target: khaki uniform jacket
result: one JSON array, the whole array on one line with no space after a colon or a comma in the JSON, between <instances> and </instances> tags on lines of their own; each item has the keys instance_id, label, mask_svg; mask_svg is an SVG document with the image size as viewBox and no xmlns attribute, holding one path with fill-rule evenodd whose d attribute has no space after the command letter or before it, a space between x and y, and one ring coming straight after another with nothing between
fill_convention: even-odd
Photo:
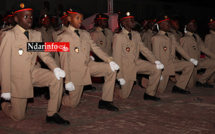
<instances>
[{"instance_id":1,"label":"khaki uniform jacket","mask_svg":"<svg viewBox=\"0 0 215 134\"><path fill-rule=\"evenodd\" d=\"M180 42L180 38L183 36L182 32L181 32L178 30L170 29L170 32L175 35L177 41Z\"/></svg>"},{"instance_id":2,"label":"khaki uniform jacket","mask_svg":"<svg viewBox=\"0 0 215 134\"><path fill-rule=\"evenodd\" d=\"M200 56L201 52L214 59L215 58L215 54L212 53L209 49L205 47L204 43L201 38L200 38L198 34L194 34L196 38L196 41L194 37L193 38L193 33L189 32L188 31L182 39L181 37L180 44L184 49L186 51L190 54L191 57L199 61L200 60Z\"/></svg>"},{"instance_id":3,"label":"khaki uniform jacket","mask_svg":"<svg viewBox=\"0 0 215 134\"><path fill-rule=\"evenodd\" d=\"M27 52L27 42L40 42L42 41L40 32L32 30L29 30L29 41L27 38L24 34L20 29L18 25L17 24L14 28L8 31L3 33L3 37L1 41L0 52L0 65L1 83L1 87L2 93L11 93L12 98L13 97L22 98L28 98L33 97L33 87L31 78L31 74L35 66L35 64L37 56L39 56L46 64L52 70L57 67L57 66L54 60L49 53L45 52ZM23 49L23 54L19 55L18 51L19 49Z\"/></svg>"},{"instance_id":4,"label":"khaki uniform jacket","mask_svg":"<svg viewBox=\"0 0 215 134\"><path fill-rule=\"evenodd\" d=\"M117 79L122 78L126 79L127 80L132 80L136 81L136 72L137 74L136 65L139 60L139 52L141 52L150 62L155 63L155 62L157 59L150 50L146 47L142 41L139 33L134 31L131 32L132 36L132 40L129 39L128 32L128 31L124 29L119 33L114 35L113 44L113 56L114 60L120 67L120 69L117 75Z\"/></svg>"},{"instance_id":5,"label":"khaki uniform jacket","mask_svg":"<svg viewBox=\"0 0 215 134\"><path fill-rule=\"evenodd\" d=\"M215 53L215 31L210 30L210 34L207 34L205 37L205 46L209 49L214 53Z\"/></svg>"},{"instance_id":6,"label":"khaki uniform jacket","mask_svg":"<svg viewBox=\"0 0 215 134\"><path fill-rule=\"evenodd\" d=\"M68 29L57 37L57 42L69 42L70 44L70 52L61 52L60 55L61 66L64 71L65 69L66 75L65 83L66 82L73 82L74 85L87 85L93 83L91 82L90 71L88 65L92 62L93 62L90 58L90 52L91 50L104 61L107 62L109 61L109 58L107 54L102 51L100 47L97 46L91 38L90 34L87 31L79 29L80 38L74 31L74 27L69 26Z\"/></svg>"},{"instance_id":7,"label":"khaki uniform jacket","mask_svg":"<svg viewBox=\"0 0 215 134\"><path fill-rule=\"evenodd\" d=\"M53 32L55 32L55 31L51 26L48 30L47 32L46 29L46 28L42 26L42 27L38 29L41 33L42 35L42 41L45 42L53 42Z\"/></svg>"},{"instance_id":8,"label":"khaki uniform jacket","mask_svg":"<svg viewBox=\"0 0 215 134\"><path fill-rule=\"evenodd\" d=\"M154 35L153 31L150 29L147 30L147 31L143 33L141 37L143 42L144 42L145 46L151 51L152 51L152 47L151 40Z\"/></svg>"},{"instance_id":9,"label":"khaki uniform jacket","mask_svg":"<svg viewBox=\"0 0 215 134\"><path fill-rule=\"evenodd\" d=\"M53 32L53 39L55 43L57 40L58 33L59 34L60 34L68 29L67 28L66 26L62 26L62 28L60 30Z\"/></svg>"},{"instance_id":10,"label":"khaki uniform jacket","mask_svg":"<svg viewBox=\"0 0 215 134\"><path fill-rule=\"evenodd\" d=\"M103 33L101 28L99 27L97 27L96 30L91 33L91 36L93 40L97 45L98 46L105 52L110 56L112 55L112 45L113 37L113 33L110 29L106 28L104 29L105 33L105 36Z\"/></svg>"},{"instance_id":11,"label":"khaki uniform jacket","mask_svg":"<svg viewBox=\"0 0 215 134\"><path fill-rule=\"evenodd\" d=\"M176 40L175 36L172 34L168 32L168 37L166 36L164 31L160 30L154 37L153 35L152 42L152 46L154 55L160 60L163 65L164 63L164 69L162 73L162 75L175 75L175 66L174 68L175 54L177 50L186 60L190 60L191 57L190 56L179 44Z\"/></svg>"}]
</instances>

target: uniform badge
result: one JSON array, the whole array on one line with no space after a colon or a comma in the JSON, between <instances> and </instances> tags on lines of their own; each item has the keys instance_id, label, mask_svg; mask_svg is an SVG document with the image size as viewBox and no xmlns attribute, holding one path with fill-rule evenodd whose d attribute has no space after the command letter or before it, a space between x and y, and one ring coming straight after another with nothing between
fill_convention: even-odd
<instances>
[{"instance_id":1,"label":"uniform badge","mask_svg":"<svg viewBox=\"0 0 215 134\"><path fill-rule=\"evenodd\" d=\"M22 48L19 48L18 52L21 57L24 51Z\"/></svg>"},{"instance_id":2,"label":"uniform badge","mask_svg":"<svg viewBox=\"0 0 215 134\"><path fill-rule=\"evenodd\" d=\"M196 48L197 47L193 46L193 49L196 50Z\"/></svg>"},{"instance_id":3,"label":"uniform badge","mask_svg":"<svg viewBox=\"0 0 215 134\"><path fill-rule=\"evenodd\" d=\"M65 12L62 14L66 15L66 12Z\"/></svg>"},{"instance_id":4,"label":"uniform badge","mask_svg":"<svg viewBox=\"0 0 215 134\"><path fill-rule=\"evenodd\" d=\"M104 42L100 41L100 45L104 44L102 43Z\"/></svg>"},{"instance_id":5,"label":"uniform badge","mask_svg":"<svg viewBox=\"0 0 215 134\"><path fill-rule=\"evenodd\" d=\"M163 48L165 52L167 49L167 47L165 46Z\"/></svg>"},{"instance_id":6,"label":"uniform badge","mask_svg":"<svg viewBox=\"0 0 215 134\"><path fill-rule=\"evenodd\" d=\"M79 48L77 47L75 47L74 50L76 53L79 53Z\"/></svg>"},{"instance_id":7,"label":"uniform badge","mask_svg":"<svg viewBox=\"0 0 215 134\"><path fill-rule=\"evenodd\" d=\"M128 47L126 47L126 51L129 52L130 52L130 48Z\"/></svg>"},{"instance_id":8,"label":"uniform badge","mask_svg":"<svg viewBox=\"0 0 215 134\"><path fill-rule=\"evenodd\" d=\"M127 11L126 16L130 16L130 12L128 12Z\"/></svg>"},{"instance_id":9,"label":"uniform badge","mask_svg":"<svg viewBox=\"0 0 215 134\"><path fill-rule=\"evenodd\" d=\"M24 3L21 3L20 6L20 8L24 8L25 7Z\"/></svg>"}]
</instances>

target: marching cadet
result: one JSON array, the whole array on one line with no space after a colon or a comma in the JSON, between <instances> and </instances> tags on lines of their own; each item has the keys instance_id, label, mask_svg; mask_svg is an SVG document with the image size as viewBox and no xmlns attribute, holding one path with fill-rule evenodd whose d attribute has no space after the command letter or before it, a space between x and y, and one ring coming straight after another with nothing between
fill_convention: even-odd
<instances>
[{"instance_id":1,"label":"marching cadet","mask_svg":"<svg viewBox=\"0 0 215 134\"><path fill-rule=\"evenodd\" d=\"M112 61L112 58L102 51L100 47L97 46L91 38L90 34L87 31L80 29L83 18L83 14L76 9L71 8L67 11L68 15L67 18L70 24L67 30L58 36L57 39L58 42L70 42L70 52L60 53L61 67L66 71L65 88L69 91L69 95L63 96L62 105L67 106L74 108L80 103L81 96L83 91L83 86L86 85L92 84L91 80L91 76L100 77L105 77L105 82L103 86L103 92L101 100L99 102L98 107L101 109L106 109L110 111L118 111L118 108L112 105L114 88L115 84L116 72L114 72L120 68L116 63ZM97 63L90 59L90 52L91 50L102 59L105 63L101 62Z\"/></svg>"},{"instance_id":2,"label":"marching cadet","mask_svg":"<svg viewBox=\"0 0 215 134\"><path fill-rule=\"evenodd\" d=\"M108 21L109 17L107 15L103 14L97 14L96 17L96 21L98 25L98 26L95 31L94 30L91 34L91 36L93 40L101 49L102 50L110 56L112 55L112 47L113 33L108 27Z\"/></svg>"},{"instance_id":3,"label":"marching cadet","mask_svg":"<svg viewBox=\"0 0 215 134\"><path fill-rule=\"evenodd\" d=\"M166 16L162 16L157 22L159 31L158 32L152 39L152 44L153 52L158 59L163 63L165 67L163 71L162 70L162 75L163 79L161 79L159 84L158 91L161 93L165 92L168 83L169 77L169 76L174 75L176 71L182 71L182 73L179 77L176 84L172 89L172 92L175 93L186 94L190 94L190 92L185 90L185 89L193 71L194 65L197 65L198 61L190 57L190 56L179 44L176 40L175 36L169 32L170 30L170 19ZM187 61L183 61L175 59L175 52L178 51Z\"/></svg>"},{"instance_id":4,"label":"marching cadet","mask_svg":"<svg viewBox=\"0 0 215 134\"><path fill-rule=\"evenodd\" d=\"M188 53L194 58L198 60L199 61L198 66L195 67L192 75L189 82L189 87L193 87L196 84L197 87L200 87L213 88L213 85L208 84L207 82L212 75L214 74L215 70L215 54L211 52L208 48L205 47L204 43L197 33L197 25L195 20L188 20L186 27L186 31L185 36L181 38L180 43L180 44L184 49ZM203 68L207 69L206 70L201 76L197 82L196 78L197 70ZM204 58L200 58L200 56L201 52L210 57L212 59Z\"/></svg>"},{"instance_id":5,"label":"marching cadet","mask_svg":"<svg viewBox=\"0 0 215 134\"><path fill-rule=\"evenodd\" d=\"M3 31L6 31L12 29L15 25L15 23L13 15L13 11L12 10L8 10L10 11L7 11L3 19L4 23L3 27Z\"/></svg>"},{"instance_id":6,"label":"marching cadet","mask_svg":"<svg viewBox=\"0 0 215 134\"><path fill-rule=\"evenodd\" d=\"M144 45L138 32L131 30L135 27L135 23L134 16L131 12L125 12L127 13L122 13L120 14L118 19L120 23L121 26L123 27L120 33L114 35L113 44L113 57L115 62L120 66L120 70L117 74L117 79L119 82L121 86L121 90L116 90L116 95L124 99L128 98L131 92L133 85L134 81L136 81L136 74L138 73L145 74L149 74L149 83L147 89L146 87L146 92L144 95L144 100L149 100L158 101L161 99L155 96L158 84L160 79L161 71L164 67L162 63L155 58L155 57L149 49ZM141 52L150 62L144 60L140 60L139 57L139 52Z\"/></svg>"},{"instance_id":7,"label":"marching cadet","mask_svg":"<svg viewBox=\"0 0 215 134\"><path fill-rule=\"evenodd\" d=\"M152 51L152 47L151 42L152 37L155 35L154 29L153 29L155 25L156 21L156 19L152 20L154 19L148 19L147 21L147 25L146 23L148 29L142 34L141 38L144 43L145 46L151 51Z\"/></svg>"},{"instance_id":8,"label":"marching cadet","mask_svg":"<svg viewBox=\"0 0 215 134\"><path fill-rule=\"evenodd\" d=\"M62 80L65 76L65 72L56 65L54 60L49 53L43 52L27 52L27 42L42 42L41 33L30 29L33 22L33 10L27 2L16 3L14 9L14 18L17 24L14 28L3 33L3 39L1 40L0 53L0 60L1 88L2 91L1 96L1 107L4 113L9 117L15 121L23 120L25 118L26 114L27 99L33 97L33 86L40 87L49 86L50 92L50 100L48 101L48 105L46 121L48 123L53 123L65 125L69 125L70 123L62 118L61 118L59 114L57 113L60 107L63 89ZM49 67L52 71L45 69L40 68L33 66L38 55ZM10 101L11 102L6 102L5 100Z\"/></svg>"},{"instance_id":9,"label":"marching cadet","mask_svg":"<svg viewBox=\"0 0 215 134\"><path fill-rule=\"evenodd\" d=\"M57 31L53 32L53 39L56 43L57 39L57 35L67 30L67 29L69 25L67 18L67 16L68 16L66 11L61 14L60 15L61 25L62 23L61 29L60 29Z\"/></svg>"},{"instance_id":10,"label":"marching cadet","mask_svg":"<svg viewBox=\"0 0 215 134\"><path fill-rule=\"evenodd\" d=\"M178 19L174 18L172 18L170 24L171 22L171 25L170 32L175 35L177 41L179 42L181 37L183 36L182 32L180 31L179 30L180 27Z\"/></svg>"},{"instance_id":11,"label":"marching cadet","mask_svg":"<svg viewBox=\"0 0 215 134\"><path fill-rule=\"evenodd\" d=\"M208 23L208 26L210 30L210 34L207 34L205 37L205 41L204 39L205 43L205 46L209 49L215 54L215 20L211 18ZM213 82L211 83L215 82L215 74L212 74L214 75L210 78L209 82Z\"/></svg>"}]
</instances>

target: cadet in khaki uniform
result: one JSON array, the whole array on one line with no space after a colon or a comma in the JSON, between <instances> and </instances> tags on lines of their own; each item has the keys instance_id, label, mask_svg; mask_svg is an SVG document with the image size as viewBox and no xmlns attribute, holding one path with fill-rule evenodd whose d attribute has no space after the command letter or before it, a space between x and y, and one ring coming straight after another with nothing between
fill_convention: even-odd
<instances>
[{"instance_id":1,"label":"cadet in khaki uniform","mask_svg":"<svg viewBox=\"0 0 215 134\"><path fill-rule=\"evenodd\" d=\"M91 36L93 40L97 45L98 46L106 53L110 56L112 55L112 47L113 33L108 27L107 29L108 25L108 21L109 17L107 15L103 14L100 14L96 15L96 21L98 25L98 26L95 31L94 30L91 34Z\"/></svg>"},{"instance_id":2,"label":"cadet in khaki uniform","mask_svg":"<svg viewBox=\"0 0 215 134\"><path fill-rule=\"evenodd\" d=\"M55 43L57 40L57 35L62 33L63 32L67 30L69 24L67 19L67 15L68 16L66 11L64 12L60 15L60 17L62 25L61 29L57 31L53 32L53 39Z\"/></svg>"},{"instance_id":3,"label":"cadet in khaki uniform","mask_svg":"<svg viewBox=\"0 0 215 134\"><path fill-rule=\"evenodd\" d=\"M99 102L98 108L102 109L106 109L112 111L118 111L118 108L112 105L114 88L115 84L116 72L114 72L120 68L116 63L111 60L112 58L102 51L100 47L97 46L91 38L90 34L87 31L79 29L83 20L83 16L81 12L76 9L71 8L67 11L68 15L67 19L70 23L68 29L57 37L58 42L70 42L70 52L60 53L61 67L66 71L65 88L69 91L69 95L63 96L62 104L73 108L77 106L80 102L81 97L83 90L83 86L91 84L91 76L100 77L104 77L105 81L103 88L102 98ZM102 59L107 63L99 62L95 62L91 60L90 55L91 50Z\"/></svg>"},{"instance_id":4,"label":"cadet in khaki uniform","mask_svg":"<svg viewBox=\"0 0 215 134\"><path fill-rule=\"evenodd\" d=\"M208 88L213 88L213 85L208 84L207 82L211 76L212 76L215 71L215 54L211 52L208 48L205 47L204 43L201 39L197 33L196 35L197 28L196 21L194 20L189 20L187 23L185 36L180 40L180 44L184 49L184 50L188 52L191 56L199 61L197 68L196 66L195 68L189 82L189 87L193 87L196 83L196 86L202 86ZM200 77L198 81L196 81L196 78L197 70L201 68L206 68L206 70L202 76ZM213 59L201 58L200 57L200 56L201 52Z\"/></svg>"},{"instance_id":5,"label":"cadet in khaki uniform","mask_svg":"<svg viewBox=\"0 0 215 134\"><path fill-rule=\"evenodd\" d=\"M207 34L205 37L205 46L209 49L215 54L215 20L211 18L208 23L208 26L210 30L210 34ZM215 82L215 74L212 74L214 75L210 78L209 82L213 82L211 83Z\"/></svg>"},{"instance_id":6,"label":"cadet in khaki uniform","mask_svg":"<svg viewBox=\"0 0 215 134\"><path fill-rule=\"evenodd\" d=\"M32 25L33 21L33 10L28 3L17 3L14 14L14 18L17 24L14 28L3 33L3 39L1 40L0 53L0 68L2 92L1 97L2 97L1 102L1 106L3 111L7 116L16 121L23 120L26 115L25 110L26 112L27 99L33 97L33 86L40 87L49 86L50 92L50 100L48 101L48 105L46 121L49 123L55 123L59 124L68 125L70 122L63 119L57 113L60 107L63 89L62 80L60 77L63 78L65 77L65 72L59 68L56 64L54 60L49 53L43 52L27 52L27 42L42 42L41 33L30 29ZM49 67L52 71L47 70L39 68L34 66L36 61L38 55ZM8 100L10 100L10 102L3 101L3 99Z\"/></svg>"},{"instance_id":7,"label":"cadet in khaki uniform","mask_svg":"<svg viewBox=\"0 0 215 134\"><path fill-rule=\"evenodd\" d=\"M131 30L135 27L135 23L134 16L131 12L127 12L125 13L121 13L119 16L120 25L123 27L122 31L119 33L114 35L113 46L113 57L115 62L120 66L120 70L117 74L117 79L120 83L121 87L121 90L116 90L116 94L120 97L124 99L128 98L131 92L133 85L134 81L136 81L136 74L139 73L145 74L149 74L149 83L147 89L146 87L146 92L144 95L144 99L147 100L159 101L161 99L155 96L158 84L160 79L161 71L160 69L163 69L163 64L160 63L155 57L150 50L146 47L145 46L142 41L139 33ZM150 62L144 60L140 60L139 57L139 52L141 52Z\"/></svg>"},{"instance_id":8,"label":"cadet in khaki uniform","mask_svg":"<svg viewBox=\"0 0 215 134\"><path fill-rule=\"evenodd\" d=\"M156 22L155 18L154 20L150 19L148 19L147 22L147 29L148 27L147 31L146 31L142 34L141 38L144 43L145 46L151 51L152 51L152 47L151 42L152 37L156 34L155 33L154 29L153 29Z\"/></svg>"},{"instance_id":9,"label":"cadet in khaki uniform","mask_svg":"<svg viewBox=\"0 0 215 134\"><path fill-rule=\"evenodd\" d=\"M183 36L182 32L180 31L179 30L180 27L179 22L176 18L172 18L171 21L171 27L170 32L175 35L177 41L179 42L181 37Z\"/></svg>"},{"instance_id":10,"label":"cadet in khaki uniform","mask_svg":"<svg viewBox=\"0 0 215 134\"><path fill-rule=\"evenodd\" d=\"M161 93L165 92L168 83L169 77L169 76L174 75L176 71L182 71L182 73L179 77L175 86L173 87L172 92L175 93L186 94L190 94L190 92L183 89L187 88L186 87L192 73L193 72L194 64L197 65L198 61L190 57L190 56L179 44L176 40L175 36L169 32L170 30L170 20L167 16L163 16L158 20L157 24L159 25L159 31L152 39L152 44L153 52L158 59L163 63L165 68L162 72L162 74L163 80L162 78L159 84L158 91ZM176 60L175 57L175 52L178 51L187 61ZM190 61L192 62L187 62Z\"/></svg>"}]
</instances>

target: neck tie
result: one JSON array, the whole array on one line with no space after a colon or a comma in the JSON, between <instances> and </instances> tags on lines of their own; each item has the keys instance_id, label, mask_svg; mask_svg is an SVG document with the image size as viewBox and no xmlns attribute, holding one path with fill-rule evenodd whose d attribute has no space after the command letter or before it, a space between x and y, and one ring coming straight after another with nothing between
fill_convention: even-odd
<instances>
[{"instance_id":1,"label":"neck tie","mask_svg":"<svg viewBox=\"0 0 215 134\"><path fill-rule=\"evenodd\" d=\"M197 39L195 35L193 34L194 39L196 40Z\"/></svg>"},{"instance_id":2,"label":"neck tie","mask_svg":"<svg viewBox=\"0 0 215 134\"><path fill-rule=\"evenodd\" d=\"M27 38L29 39L29 32L26 30L24 33Z\"/></svg>"},{"instance_id":3,"label":"neck tie","mask_svg":"<svg viewBox=\"0 0 215 134\"><path fill-rule=\"evenodd\" d=\"M132 36L131 33L128 33L129 39L132 40Z\"/></svg>"},{"instance_id":4,"label":"neck tie","mask_svg":"<svg viewBox=\"0 0 215 134\"><path fill-rule=\"evenodd\" d=\"M168 38L168 34L166 33L165 34Z\"/></svg>"},{"instance_id":5,"label":"neck tie","mask_svg":"<svg viewBox=\"0 0 215 134\"><path fill-rule=\"evenodd\" d=\"M106 31L102 30L103 34L106 36L105 32Z\"/></svg>"},{"instance_id":6,"label":"neck tie","mask_svg":"<svg viewBox=\"0 0 215 134\"><path fill-rule=\"evenodd\" d=\"M79 31L78 30L74 30L75 33L80 37Z\"/></svg>"}]
</instances>

